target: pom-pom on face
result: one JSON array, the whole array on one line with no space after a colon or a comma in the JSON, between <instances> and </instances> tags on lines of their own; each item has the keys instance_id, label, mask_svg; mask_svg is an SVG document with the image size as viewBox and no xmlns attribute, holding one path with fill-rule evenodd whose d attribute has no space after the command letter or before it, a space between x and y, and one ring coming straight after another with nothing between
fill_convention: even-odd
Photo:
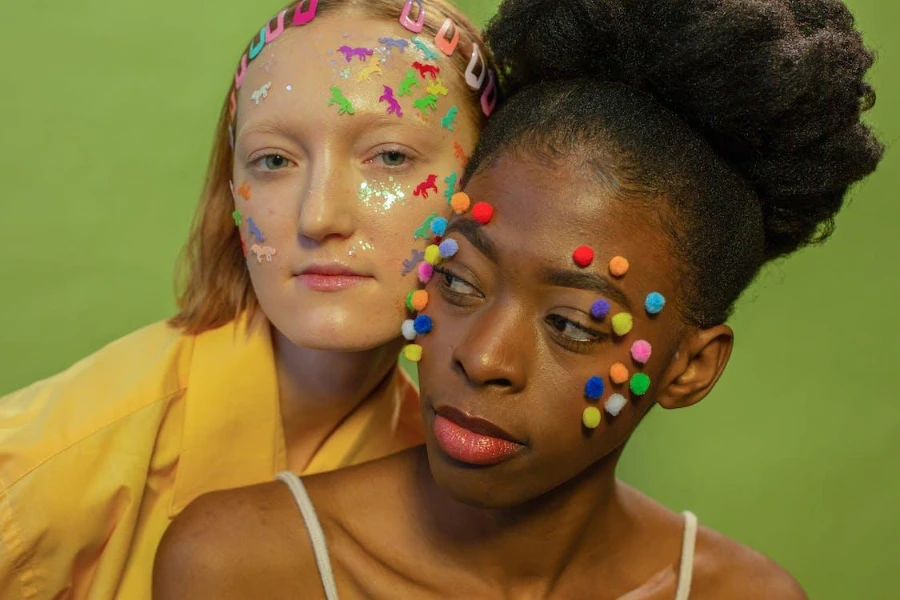
<instances>
[{"instance_id":1,"label":"pom-pom on face","mask_svg":"<svg viewBox=\"0 0 900 600\"><path fill-rule=\"evenodd\" d=\"M406 319L408 320L403 321L403 325L400 326L400 331L403 335L403 339L409 342L413 341L416 337L416 322L411 319Z\"/></svg>"},{"instance_id":2,"label":"pom-pom on face","mask_svg":"<svg viewBox=\"0 0 900 600\"><path fill-rule=\"evenodd\" d=\"M605 403L605 410L612 416L618 416L627 404L626 398L620 394L614 394L609 397Z\"/></svg>"},{"instance_id":3,"label":"pom-pom on face","mask_svg":"<svg viewBox=\"0 0 900 600\"><path fill-rule=\"evenodd\" d=\"M418 278L423 284L427 284L430 281L434 274L434 266L426 262L421 262L418 267Z\"/></svg>"},{"instance_id":4,"label":"pom-pom on face","mask_svg":"<svg viewBox=\"0 0 900 600\"><path fill-rule=\"evenodd\" d=\"M591 314L593 318L597 320L601 320L605 318L609 313L611 309L611 305L610 302L604 299L602 299L594 302L591 307Z\"/></svg>"},{"instance_id":5,"label":"pom-pom on face","mask_svg":"<svg viewBox=\"0 0 900 600\"><path fill-rule=\"evenodd\" d=\"M665 307L666 301L665 297L659 292L653 292L648 295L645 301L645 308L648 314L653 315L659 314L663 309Z\"/></svg>"},{"instance_id":6,"label":"pom-pom on face","mask_svg":"<svg viewBox=\"0 0 900 600\"><path fill-rule=\"evenodd\" d=\"M598 376L593 376L586 383L584 392L586 399L593 401L599 400L603 395L605 386L602 378Z\"/></svg>"},{"instance_id":7,"label":"pom-pom on face","mask_svg":"<svg viewBox=\"0 0 900 600\"><path fill-rule=\"evenodd\" d=\"M647 363L652 353L652 347L650 343L644 340L638 340L631 346L631 354L634 361L641 364Z\"/></svg>"},{"instance_id":8,"label":"pom-pom on face","mask_svg":"<svg viewBox=\"0 0 900 600\"><path fill-rule=\"evenodd\" d=\"M630 374L628 368L622 363L614 363L610 369L610 379L614 384L619 385L623 384L628 381Z\"/></svg>"},{"instance_id":9,"label":"pom-pom on face","mask_svg":"<svg viewBox=\"0 0 900 600\"><path fill-rule=\"evenodd\" d=\"M621 256L617 256L612 259L609 264L609 272L615 277L623 277L628 271L630 267L628 260Z\"/></svg>"},{"instance_id":10,"label":"pom-pom on face","mask_svg":"<svg viewBox=\"0 0 900 600\"><path fill-rule=\"evenodd\" d=\"M415 332L419 335L424 335L430 333L433 329L433 320L427 315L418 315L414 321L414 328Z\"/></svg>"},{"instance_id":11,"label":"pom-pom on face","mask_svg":"<svg viewBox=\"0 0 900 600\"><path fill-rule=\"evenodd\" d=\"M573 260L578 267L587 268L593 263L594 257L594 251L590 246L582 245L575 249L573 253Z\"/></svg>"},{"instance_id":12,"label":"pom-pom on face","mask_svg":"<svg viewBox=\"0 0 900 600\"><path fill-rule=\"evenodd\" d=\"M464 192L458 192L451 197L450 206L455 214L463 214L471 207L471 201L468 195Z\"/></svg>"},{"instance_id":13,"label":"pom-pom on face","mask_svg":"<svg viewBox=\"0 0 900 600\"><path fill-rule=\"evenodd\" d=\"M582 417L582 422L585 427L592 430L597 428L600 424L602 420L602 412L596 407L590 406L584 409Z\"/></svg>"},{"instance_id":14,"label":"pom-pom on face","mask_svg":"<svg viewBox=\"0 0 900 600\"><path fill-rule=\"evenodd\" d=\"M451 258L456 255L459 249L459 245L457 241L453 239L446 239L448 240L443 240L439 246L439 253L442 259L447 259Z\"/></svg>"},{"instance_id":15,"label":"pom-pom on face","mask_svg":"<svg viewBox=\"0 0 900 600\"><path fill-rule=\"evenodd\" d=\"M420 312L426 309L430 298L426 290L417 290L411 294L409 304L410 308L416 312Z\"/></svg>"},{"instance_id":16,"label":"pom-pom on face","mask_svg":"<svg viewBox=\"0 0 900 600\"><path fill-rule=\"evenodd\" d=\"M615 334L620 337L628 334L633 329L633 318L631 314L627 313L617 313L612 319L612 327Z\"/></svg>"},{"instance_id":17,"label":"pom-pom on face","mask_svg":"<svg viewBox=\"0 0 900 600\"><path fill-rule=\"evenodd\" d=\"M630 389L633 394L640 396L645 394L649 390L651 383L649 376L643 373L636 373L632 378L630 384Z\"/></svg>"},{"instance_id":18,"label":"pom-pom on face","mask_svg":"<svg viewBox=\"0 0 900 600\"><path fill-rule=\"evenodd\" d=\"M421 361L423 352L422 346L415 344L409 344L404 348L403 353L404 357L411 362L417 363Z\"/></svg>"},{"instance_id":19,"label":"pom-pom on face","mask_svg":"<svg viewBox=\"0 0 900 600\"><path fill-rule=\"evenodd\" d=\"M438 217L431 222L430 231L431 229L432 234L439 237L443 236L446 230L448 223L447 219L442 217Z\"/></svg>"},{"instance_id":20,"label":"pom-pom on face","mask_svg":"<svg viewBox=\"0 0 900 600\"><path fill-rule=\"evenodd\" d=\"M415 323L412 319L408 319L403 322L401 328L401 332L405 340L410 341L410 342L415 340L417 335L415 327Z\"/></svg>"},{"instance_id":21,"label":"pom-pom on face","mask_svg":"<svg viewBox=\"0 0 900 600\"><path fill-rule=\"evenodd\" d=\"M472 215L475 220L483 225L489 224L493 218L494 214L494 208L492 205L485 202L477 202L472 209Z\"/></svg>"},{"instance_id":22,"label":"pom-pom on face","mask_svg":"<svg viewBox=\"0 0 900 600\"><path fill-rule=\"evenodd\" d=\"M424 259L427 264L434 266L439 262L441 257L440 252L439 245L431 244L426 248L425 253L425 257Z\"/></svg>"}]
</instances>

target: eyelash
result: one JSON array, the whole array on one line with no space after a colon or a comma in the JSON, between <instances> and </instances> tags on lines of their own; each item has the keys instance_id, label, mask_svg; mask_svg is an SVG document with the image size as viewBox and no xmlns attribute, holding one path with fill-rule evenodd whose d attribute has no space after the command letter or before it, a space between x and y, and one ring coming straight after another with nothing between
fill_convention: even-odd
<instances>
[{"instance_id":1,"label":"eyelash","mask_svg":"<svg viewBox=\"0 0 900 600\"><path fill-rule=\"evenodd\" d=\"M479 298L483 298L483 296L477 289L477 288L462 278L457 276L449 271L439 267L435 267L434 272L439 276L436 283L441 294L448 302L457 306L463 306L462 302L471 301L472 297ZM462 283L476 292L473 294L466 294L452 289L446 279L452 279Z\"/></svg>"},{"instance_id":2,"label":"eyelash","mask_svg":"<svg viewBox=\"0 0 900 600\"><path fill-rule=\"evenodd\" d=\"M587 352L592 346L610 338L607 334L584 326L577 322L557 314L553 314L545 318L544 322L548 325L555 340L565 349L575 352ZM435 274L439 275L436 281L439 291L446 301L455 306L464 306L473 299L473 295L459 292L452 289L448 279L458 281L476 291L477 297L484 298L474 286L451 272L442 268L434 268ZM559 325L563 325L563 331L567 326L571 326L594 339L584 340L576 340L564 335L559 329Z\"/></svg>"},{"instance_id":3,"label":"eyelash","mask_svg":"<svg viewBox=\"0 0 900 600\"><path fill-rule=\"evenodd\" d=\"M374 163L381 157L391 154L401 155L404 159L403 164L394 166L384 164L383 160L380 164L374 165L378 168L383 168L388 170L395 171L402 169L409 169L416 161L416 157L410 152L407 149L399 147L391 147L380 150L373 157L365 162L369 163Z\"/></svg>"},{"instance_id":4,"label":"eyelash","mask_svg":"<svg viewBox=\"0 0 900 600\"><path fill-rule=\"evenodd\" d=\"M386 164L383 161L376 167L394 171L411 168L417 159L411 153L402 148L396 147L382 150L378 152L370 159L365 162L370 163L374 163L381 157L392 154L399 155L404 159L402 164L393 166ZM281 153L275 152L267 152L260 155L251 157L248 161L248 166L259 171L267 176L284 169L268 169L258 163L272 157L280 157L290 164L294 162Z\"/></svg>"},{"instance_id":5,"label":"eyelash","mask_svg":"<svg viewBox=\"0 0 900 600\"><path fill-rule=\"evenodd\" d=\"M283 170L288 167L284 167L279 169L268 169L263 166L260 166L259 163L270 157L279 157L288 162L288 166L294 162L283 154L278 152L264 152L266 153L256 156L252 156L248 161L248 167L257 171L263 176L273 176L279 171Z\"/></svg>"}]
</instances>

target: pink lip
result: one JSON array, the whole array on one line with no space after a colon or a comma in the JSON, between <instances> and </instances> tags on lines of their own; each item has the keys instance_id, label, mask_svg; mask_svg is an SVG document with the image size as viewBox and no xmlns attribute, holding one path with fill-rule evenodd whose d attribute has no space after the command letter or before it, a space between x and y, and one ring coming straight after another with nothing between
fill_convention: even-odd
<instances>
[{"instance_id":1,"label":"pink lip","mask_svg":"<svg viewBox=\"0 0 900 600\"><path fill-rule=\"evenodd\" d=\"M321 264L310 266L302 270L295 276L298 281L310 290L331 292L343 290L354 287L372 279L371 276L361 274L339 264Z\"/></svg>"},{"instance_id":2,"label":"pink lip","mask_svg":"<svg viewBox=\"0 0 900 600\"><path fill-rule=\"evenodd\" d=\"M475 417L471 417L453 408L443 407L436 410L432 425L435 438L439 446L449 457L466 464L485 466L497 464L507 460L525 448L523 444L514 440L508 433L488 421Z\"/></svg>"}]
</instances>

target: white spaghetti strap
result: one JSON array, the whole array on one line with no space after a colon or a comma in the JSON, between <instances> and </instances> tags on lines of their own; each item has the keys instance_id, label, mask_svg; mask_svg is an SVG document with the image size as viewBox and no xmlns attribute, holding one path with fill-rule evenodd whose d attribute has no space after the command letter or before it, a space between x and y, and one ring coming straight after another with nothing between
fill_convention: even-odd
<instances>
[{"instance_id":1,"label":"white spaghetti strap","mask_svg":"<svg viewBox=\"0 0 900 600\"><path fill-rule=\"evenodd\" d=\"M689 511L685 511L683 514L685 520L681 554L677 588L675 598L675 600L688 600L691 587L698 521L696 515Z\"/></svg>"},{"instance_id":2,"label":"white spaghetti strap","mask_svg":"<svg viewBox=\"0 0 900 600\"><path fill-rule=\"evenodd\" d=\"M338 596L332 568L323 531L313 505L300 478L292 472L283 471L276 474L276 478L285 483L289 488L294 497L303 518L311 540L317 564L325 593L326 600L338 600Z\"/></svg>"}]
</instances>

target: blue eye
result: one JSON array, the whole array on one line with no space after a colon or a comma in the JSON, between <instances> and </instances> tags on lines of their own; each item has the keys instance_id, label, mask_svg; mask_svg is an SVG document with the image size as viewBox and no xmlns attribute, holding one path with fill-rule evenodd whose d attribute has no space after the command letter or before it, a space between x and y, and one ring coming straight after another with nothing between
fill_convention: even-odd
<instances>
[{"instance_id":1,"label":"blue eye","mask_svg":"<svg viewBox=\"0 0 900 600\"><path fill-rule=\"evenodd\" d=\"M286 158L278 154L263 156L264 163L266 168L270 170L279 170L288 166L290 163Z\"/></svg>"},{"instance_id":2,"label":"blue eye","mask_svg":"<svg viewBox=\"0 0 900 600\"><path fill-rule=\"evenodd\" d=\"M386 152L382 152L380 156L384 165L390 167L398 167L404 165L407 159L407 155L399 151L390 151Z\"/></svg>"}]
</instances>

